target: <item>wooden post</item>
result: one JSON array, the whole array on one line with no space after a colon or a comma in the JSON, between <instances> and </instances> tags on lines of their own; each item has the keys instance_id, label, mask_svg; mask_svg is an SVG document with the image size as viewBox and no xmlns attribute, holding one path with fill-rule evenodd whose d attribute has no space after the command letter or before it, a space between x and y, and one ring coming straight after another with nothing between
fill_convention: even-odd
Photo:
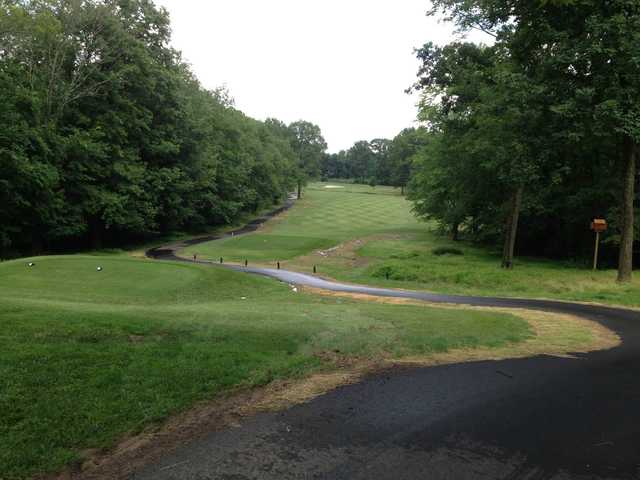
<instances>
[{"instance_id":1,"label":"wooden post","mask_svg":"<svg viewBox=\"0 0 640 480\"><path fill-rule=\"evenodd\" d=\"M596 230L596 236L594 253L593 266L593 271L597 270L598 257L599 247L600 232Z\"/></svg>"},{"instance_id":2,"label":"wooden post","mask_svg":"<svg viewBox=\"0 0 640 480\"><path fill-rule=\"evenodd\" d=\"M591 228L596 234L596 235L593 264L593 268L594 272L597 268L599 247L600 233L601 233L606 231L608 227L606 219L596 218L591 224Z\"/></svg>"}]
</instances>

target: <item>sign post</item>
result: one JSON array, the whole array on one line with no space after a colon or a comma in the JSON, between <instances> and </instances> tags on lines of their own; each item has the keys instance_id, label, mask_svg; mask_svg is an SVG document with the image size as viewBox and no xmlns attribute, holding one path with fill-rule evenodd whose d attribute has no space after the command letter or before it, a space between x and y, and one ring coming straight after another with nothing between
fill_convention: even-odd
<instances>
[{"instance_id":1,"label":"sign post","mask_svg":"<svg viewBox=\"0 0 640 480\"><path fill-rule=\"evenodd\" d=\"M600 233L606 231L608 226L606 220L602 219L594 219L591 224L591 228L596 234L594 254L593 263L593 271L597 270L598 258L599 247Z\"/></svg>"}]
</instances>

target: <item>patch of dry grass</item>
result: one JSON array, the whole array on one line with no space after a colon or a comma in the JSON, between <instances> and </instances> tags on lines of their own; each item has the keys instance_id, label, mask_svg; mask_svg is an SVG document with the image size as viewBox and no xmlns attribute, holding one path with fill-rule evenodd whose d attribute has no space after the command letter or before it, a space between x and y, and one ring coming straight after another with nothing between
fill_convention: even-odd
<instances>
[{"instance_id":1,"label":"patch of dry grass","mask_svg":"<svg viewBox=\"0 0 640 480\"><path fill-rule=\"evenodd\" d=\"M534 336L522 342L509 344L502 347L492 348L457 349L447 352L435 353L424 356L416 357L390 358L384 360L387 365L413 363L423 365L435 365L449 363L458 363L463 361L496 360L527 357L537 355L571 356L572 353L582 353L613 348L619 345L621 340L618 335L596 322L571 315L512 308L476 307L450 304L432 303L403 298L390 298L343 292L336 292L314 288L305 287L304 291L326 296L348 298L364 301L387 304L417 305L462 310L491 311L512 314L526 320L534 332Z\"/></svg>"}]
</instances>

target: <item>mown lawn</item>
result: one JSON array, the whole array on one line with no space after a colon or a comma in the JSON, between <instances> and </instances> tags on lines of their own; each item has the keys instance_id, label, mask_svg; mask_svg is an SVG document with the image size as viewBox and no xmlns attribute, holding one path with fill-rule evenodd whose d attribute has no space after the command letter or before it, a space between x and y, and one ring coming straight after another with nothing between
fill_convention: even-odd
<instances>
[{"instance_id":1,"label":"mown lawn","mask_svg":"<svg viewBox=\"0 0 640 480\"><path fill-rule=\"evenodd\" d=\"M315 251L328 248L352 238L382 233L398 232L421 227L410 211L410 205L397 189L386 187L372 187L361 185L315 183L309 186L304 192L303 198L288 212L279 218L270 222L262 232L190 247L184 251L187 256L195 254L203 258L217 259L221 257L230 261L241 262L245 260L267 263L291 259ZM335 186L341 188L325 188L328 186Z\"/></svg>"},{"instance_id":2,"label":"mown lawn","mask_svg":"<svg viewBox=\"0 0 640 480\"><path fill-rule=\"evenodd\" d=\"M41 257L0 263L0 459L0 479L22 479L39 472L54 471L77 460L82 450L108 447L124 434L134 433L198 402L225 391L265 384L274 379L301 376L318 369L331 368L326 351L362 359L425 354L463 347L499 347L531 337L528 323L512 315L487 312L438 309L406 305L383 305L297 293L277 281L195 264L164 263L118 256L90 256ZM31 269L25 263L36 262Z\"/></svg>"},{"instance_id":3,"label":"mown lawn","mask_svg":"<svg viewBox=\"0 0 640 480\"><path fill-rule=\"evenodd\" d=\"M410 212L411 204L399 195L398 190L382 187L373 188L361 185L333 184L344 188L326 188L327 184L315 184L306 190L305 196L284 218L270 222L262 233L193 247L188 250L212 258L223 256L232 261L255 261L272 265L276 260L285 260L284 267L310 273L316 264L319 274L351 282L445 293L551 298L632 306L640 306L640 274L631 284L621 285L616 283L614 270L595 271L569 263L529 258L517 258L512 272L501 269L499 254L464 242L453 242L435 233L432 226L418 221ZM454 247L462 250L463 255L436 255L432 252L439 247ZM344 248L323 255L318 252L356 239Z\"/></svg>"}]
</instances>

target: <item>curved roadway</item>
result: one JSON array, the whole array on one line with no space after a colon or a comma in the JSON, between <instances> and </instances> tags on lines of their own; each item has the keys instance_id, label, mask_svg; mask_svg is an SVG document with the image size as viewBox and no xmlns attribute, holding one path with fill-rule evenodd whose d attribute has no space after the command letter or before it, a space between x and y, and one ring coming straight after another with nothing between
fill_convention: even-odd
<instances>
[{"instance_id":1,"label":"curved roadway","mask_svg":"<svg viewBox=\"0 0 640 480\"><path fill-rule=\"evenodd\" d=\"M285 479L640 479L640 312L615 308L555 301L442 295L344 284L289 271L251 267L226 266L238 270L272 277L282 281L337 291L471 305L526 308L574 314L596 321L619 334L623 342L618 348L561 358L542 355L524 359L476 362L425 368L404 369L374 376L358 384L341 387L314 400L277 413L262 413L244 422L242 427L215 432L184 446L158 463L149 465L131 478L140 479L218 479L222 480ZM213 240L214 236L150 250L148 256L170 260L182 260L176 252L187 244ZM246 233L256 229L269 215L236 232Z\"/></svg>"}]
</instances>

